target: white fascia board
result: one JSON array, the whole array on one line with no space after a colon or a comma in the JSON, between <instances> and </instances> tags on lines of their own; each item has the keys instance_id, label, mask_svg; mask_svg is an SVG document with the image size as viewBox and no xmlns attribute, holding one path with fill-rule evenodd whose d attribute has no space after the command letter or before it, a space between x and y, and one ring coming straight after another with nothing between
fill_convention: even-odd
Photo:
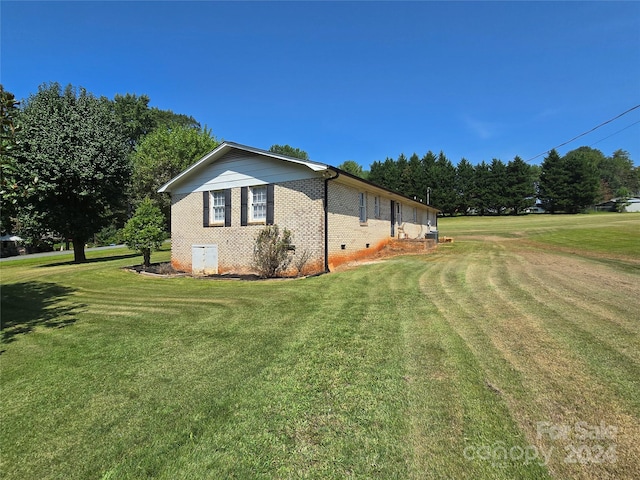
<instances>
[{"instance_id":1,"label":"white fascia board","mask_svg":"<svg viewBox=\"0 0 640 480\"><path fill-rule=\"evenodd\" d=\"M203 166L215 161L233 149L242 150L260 155L266 156L288 162L303 165L315 172L319 172L326 171L330 166L316 162L294 158L255 148L230 142L224 142L217 147L191 166L166 183L158 189L158 193L170 192L173 185L188 177L194 172L198 170Z\"/></svg>"},{"instance_id":2,"label":"white fascia board","mask_svg":"<svg viewBox=\"0 0 640 480\"><path fill-rule=\"evenodd\" d=\"M170 180L158 189L158 193L170 192L170 187L174 184L188 176L192 172L198 169L204 163L211 159L221 155L219 155L221 151L223 151L222 155L228 151L230 148L227 143L222 143L217 147L213 150L207 154L198 161L183 171L175 177Z\"/></svg>"}]
</instances>

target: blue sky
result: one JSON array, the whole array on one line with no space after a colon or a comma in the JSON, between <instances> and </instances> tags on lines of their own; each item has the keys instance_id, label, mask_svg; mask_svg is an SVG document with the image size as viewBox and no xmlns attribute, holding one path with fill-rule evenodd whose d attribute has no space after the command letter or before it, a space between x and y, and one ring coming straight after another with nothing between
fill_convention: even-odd
<instances>
[{"instance_id":1,"label":"blue sky","mask_svg":"<svg viewBox=\"0 0 640 480\"><path fill-rule=\"evenodd\" d=\"M497 158L507 161L518 155L527 160L640 104L640 2L134 2L17 2L1 1L1 82L20 99L36 92L40 84L51 81L85 87L90 92L112 98L117 93L147 94L152 106L192 115L219 138L266 149L273 144L289 144L307 151L312 159L334 165L353 159L366 168L375 160L442 150L455 165L463 156L473 164ZM640 165L640 107L592 133L558 149L561 154L585 144L609 154L620 148L629 151L636 165Z\"/></svg>"}]
</instances>

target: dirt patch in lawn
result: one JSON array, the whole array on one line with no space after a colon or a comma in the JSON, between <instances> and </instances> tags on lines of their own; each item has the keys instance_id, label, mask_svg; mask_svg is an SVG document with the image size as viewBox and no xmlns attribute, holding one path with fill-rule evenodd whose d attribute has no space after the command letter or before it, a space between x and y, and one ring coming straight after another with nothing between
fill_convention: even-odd
<instances>
[{"instance_id":1,"label":"dirt patch in lawn","mask_svg":"<svg viewBox=\"0 0 640 480\"><path fill-rule=\"evenodd\" d=\"M401 255L424 255L432 252L436 250L438 245L432 240L425 240L419 239L417 240L405 239L403 240L397 240L390 242L378 251L366 257L342 263L331 270L334 271L342 271L354 268L359 266L378 263L382 262L390 258Z\"/></svg>"}]
</instances>

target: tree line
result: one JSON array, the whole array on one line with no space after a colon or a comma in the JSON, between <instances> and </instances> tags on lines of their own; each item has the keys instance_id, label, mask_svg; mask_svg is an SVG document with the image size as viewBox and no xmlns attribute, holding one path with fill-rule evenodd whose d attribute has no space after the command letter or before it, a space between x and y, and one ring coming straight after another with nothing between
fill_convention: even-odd
<instances>
[{"instance_id":1,"label":"tree line","mask_svg":"<svg viewBox=\"0 0 640 480\"><path fill-rule=\"evenodd\" d=\"M1 233L17 233L32 245L47 237L62 238L72 242L76 262L85 260L84 246L97 235L107 237L119 231L136 208L148 197L164 216L165 231L168 226L170 199L155 194L159 187L218 145L218 141L209 130L190 116L149 106L149 96L136 94L115 95L113 99L97 97L82 88L51 83L40 85L38 92L19 103L12 94L0 86L0 99L2 128Z\"/></svg>"},{"instance_id":2,"label":"tree line","mask_svg":"<svg viewBox=\"0 0 640 480\"><path fill-rule=\"evenodd\" d=\"M359 170L348 162L343 164L347 170L380 185L433 205L447 215L522 213L537 204L551 213L577 213L602 200L637 195L640 191L640 168L633 166L633 162L626 151L618 150L608 157L598 150L588 147L580 147L561 157L555 150L549 151L541 166L530 165L517 156L506 164L498 158L488 163L484 160L474 166L464 157L455 167L442 151L437 155L430 151L421 157L414 153L409 159L403 153L395 160L389 157L382 161L374 161L369 172Z\"/></svg>"},{"instance_id":3,"label":"tree line","mask_svg":"<svg viewBox=\"0 0 640 480\"><path fill-rule=\"evenodd\" d=\"M162 231L170 231L170 196L157 193L158 188L219 145L215 135L191 116L149 106L148 95L116 94L113 99L95 96L84 89L70 85L63 87L56 82L40 85L37 93L20 102L0 84L1 156L1 202L0 229L2 233L18 233L30 247L55 237L73 243L75 261L85 261L84 247L89 241L104 244L124 241L142 252L148 264L149 249L157 246ZM286 155L308 158L307 152L286 145L272 145L271 151Z\"/></svg>"}]
</instances>

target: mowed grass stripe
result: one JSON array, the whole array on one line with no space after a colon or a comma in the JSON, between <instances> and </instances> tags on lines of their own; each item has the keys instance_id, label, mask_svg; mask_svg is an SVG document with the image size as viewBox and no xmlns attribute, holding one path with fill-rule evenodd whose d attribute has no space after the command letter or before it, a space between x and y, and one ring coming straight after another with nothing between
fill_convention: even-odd
<instances>
[{"instance_id":1,"label":"mowed grass stripe","mask_svg":"<svg viewBox=\"0 0 640 480\"><path fill-rule=\"evenodd\" d=\"M566 349L562 342L556 341L545 330L543 321L538 315L539 301L529 298L520 290L526 282L516 282L512 288L509 278L511 254L505 252L504 246L495 246L487 249L488 245L476 241L475 248L466 246L472 251L465 252L469 263L455 274L441 275L444 290L433 294L435 300L443 293L454 291L458 293L456 298L448 297L442 302L441 311L452 313L452 322L474 351L478 359L488 370L487 375L501 391L514 417L519 420L521 428L530 442L546 450L557 445L542 441L536 436L536 425L538 421L566 422L573 423L580 420L598 422L603 418L611 425L628 425L628 416L623 423L619 416L603 416L603 411L583 413L575 420L570 405L581 401L585 385L593 384L598 380L592 376L575 374L589 369L575 353ZM598 475L618 475L625 471L606 464L595 469L569 465L564 462L564 455L555 454L550 465L552 472L562 478L599 478ZM511 368L500 367L492 372L491 368L497 366L496 358L506 358L511 364ZM462 292L447 283L457 279L464 283L466 291ZM446 301L456 302L464 308L452 312ZM525 395L516 379L525 377ZM503 375L515 368L522 375ZM560 405L568 407L570 413L557 410ZM634 452L634 448L625 450L627 455Z\"/></svg>"},{"instance_id":2,"label":"mowed grass stripe","mask_svg":"<svg viewBox=\"0 0 640 480\"><path fill-rule=\"evenodd\" d=\"M588 305L608 296L608 290L614 291L616 287L602 285L598 295L573 295L583 299L582 304L576 302L561 287L556 290L553 278L549 276L546 269L535 269L524 266L519 269L519 277L512 282L520 287L522 296L531 296L539 305L539 317L548 332L561 343L571 348L573 354L579 356L597 377L603 382L610 384L626 402L633 414L638 415L640 403L637 393L640 389L640 372L636 347L639 342L638 334L631 331L621 331L615 321L610 321L593 315ZM625 330L631 330L636 314L627 310L625 317ZM581 260L575 259L577 267L585 268ZM625 304L634 309L628 298ZM526 290L522 289L522 285L529 286ZM633 351L630 355L625 352L629 350ZM615 342L616 337L622 344ZM591 269L596 267L587 264Z\"/></svg>"},{"instance_id":3,"label":"mowed grass stripe","mask_svg":"<svg viewBox=\"0 0 640 480\"><path fill-rule=\"evenodd\" d=\"M212 460L211 467L223 477L230 476L259 478L271 472L282 478L296 477L383 476L402 475L406 468L406 454L398 437L389 438L388 434L398 422L402 433L402 396L397 352L392 348L371 349L365 347L383 331L386 338L397 328L377 312L379 291L371 288L372 298L365 292L360 299L346 303L334 300L341 298L333 288L323 289L324 304L316 306L314 321L298 320L308 323L303 334L294 338L261 375L250 379L233 425L210 431L211 436L197 447L197 458L207 458L207 446L214 444L230 446ZM256 437L254 416L257 409L263 420L264 430L257 438L257 445L248 443L249 438ZM352 288L358 290L371 282L368 276L353 279ZM167 470L165 477L170 478L183 468L194 469L182 461L175 471ZM338 312L350 312L347 319Z\"/></svg>"},{"instance_id":4,"label":"mowed grass stripe","mask_svg":"<svg viewBox=\"0 0 640 480\"><path fill-rule=\"evenodd\" d=\"M468 285L461 289L459 283L466 283L466 263L453 258L441 263L436 260L428 263L430 270L422 276L420 284L427 301L435 306L434 312L423 320L424 336L420 337L425 344L420 352L421 368L430 367L423 390L417 399L426 415L432 415L431 424L422 434L426 443L421 449L426 454L425 458L435 458L442 462L440 470L427 469L429 460L422 459L422 466L433 474L430 478L454 478L462 476L466 478L548 478L545 468L536 462L525 462L499 458L495 461L470 457L486 448L492 449L498 446L525 448L527 444L525 436L511 416L500 386L504 383L503 377L509 377L509 382L518 384L517 374L505 364L504 360L490 344L486 335L479 325L483 319L483 314L465 303ZM431 365L425 364L425 359L433 359Z\"/></svg>"},{"instance_id":5,"label":"mowed grass stripe","mask_svg":"<svg viewBox=\"0 0 640 480\"><path fill-rule=\"evenodd\" d=\"M640 315L635 308L634 302L628 300L640 294L640 287L637 282L637 275L614 269L610 266L588 258L578 262L576 256L561 254L548 255L543 249L524 249L517 252L512 259L526 264L528 269L536 272L536 277L544 277L543 285L567 302L571 302L582 310L588 311L606 320L607 325L617 325L628 333L636 333Z\"/></svg>"},{"instance_id":6,"label":"mowed grass stripe","mask_svg":"<svg viewBox=\"0 0 640 480\"><path fill-rule=\"evenodd\" d=\"M573 425L581 420L592 425L604 424L617 426L621 431L615 442L622 457L630 462L593 465L579 471L567 467L566 463L555 466L559 474L591 478L634 478L637 467L627 468L639 454L636 440L640 434L637 413L637 396L632 392L637 392L638 371L636 362L618 351L613 343L606 340L607 332L612 329L617 332L620 328L592 315L588 303L600 301L598 297L590 297L584 303L584 308L565 297L565 290L552 288L554 283L546 268L540 268L523 260L521 256L515 255L507 268L508 276L496 276L494 280L502 297L514 299L517 305L537 303L533 317L537 323L556 344L556 348L547 352L549 371L556 373L555 387L546 392L547 414L556 423ZM523 345L540 346L540 341L528 339L527 331L522 331ZM533 381L536 377L535 370L529 365L528 375ZM583 267L584 260L574 259L574 268ZM629 332L628 341L637 342L637 336ZM527 352L524 358L535 358L535 353ZM600 296L606 296L608 292L600 290Z\"/></svg>"}]
</instances>

